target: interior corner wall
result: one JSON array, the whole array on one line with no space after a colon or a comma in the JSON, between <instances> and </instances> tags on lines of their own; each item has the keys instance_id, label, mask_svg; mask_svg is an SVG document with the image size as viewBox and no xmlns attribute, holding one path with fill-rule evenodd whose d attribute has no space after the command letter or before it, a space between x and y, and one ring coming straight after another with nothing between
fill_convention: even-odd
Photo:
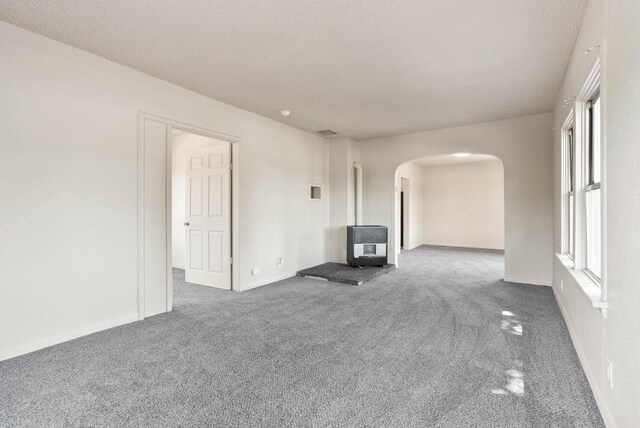
<instances>
[{"instance_id":1,"label":"interior corner wall","mask_svg":"<svg viewBox=\"0 0 640 428\"><path fill-rule=\"evenodd\" d=\"M554 144L554 234L555 252L560 252L562 239L561 128L569 112L562 100L576 95L584 84L598 57L601 63L601 95L603 128L603 179L602 184L604 236L603 281L607 290L608 309L604 312L592 306L590 301L563 263L556 259L554 265L554 291L607 427L635 427L640 419L638 400L640 393L640 366L637 359L640 354L640 288L638 284L640 266L637 262L640 257L640 229L638 225L640 201L633 193L640 185L638 138L640 134L640 78L640 3L634 0L591 0L586 11L570 64L556 102ZM611 362L613 375L611 385L607 376L607 362ZM583 54L586 50L597 46L588 54Z\"/></svg>"},{"instance_id":2,"label":"interior corner wall","mask_svg":"<svg viewBox=\"0 0 640 428\"><path fill-rule=\"evenodd\" d=\"M2 144L0 194L0 227L2 238L0 249L0 360L137 319L138 113L143 112L238 138L238 186L239 258L233 262L240 278L236 290L244 290L294 275L297 270L326 262L329 221L329 197L316 202L309 199L309 184L329 185L329 153L326 139L206 97L78 49L0 22L0 77ZM277 258L285 258L284 267L277 266ZM250 274L254 267L260 268L260 275ZM164 206L155 211L164 216ZM153 162L166 162L160 156Z\"/></svg>"},{"instance_id":3,"label":"interior corner wall","mask_svg":"<svg viewBox=\"0 0 640 428\"><path fill-rule=\"evenodd\" d=\"M428 245L504 250L504 176L502 164L498 159L441 165L423 166L422 201L422 243Z\"/></svg>"},{"instance_id":4,"label":"interior corner wall","mask_svg":"<svg viewBox=\"0 0 640 428\"><path fill-rule=\"evenodd\" d=\"M355 225L356 221L356 174L354 164L355 163L359 162L359 148L358 141L353 139L348 139L347 166L347 225Z\"/></svg>"},{"instance_id":5,"label":"interior corner wall","mask_svg":"<svg viewBox=\"0 0 640 428\"><path fill-rule=\"evenodd\" d=\"M392 260L398 262L397 240L392 230L400 210L395 209L397 198L395 187L396 168L405 162L428 156L465 152L491 155L500 159L504 167L505 195L505 278L510 281L524 283L550 285L552 276L553 223L552 166L553 117L551 113L541 114L466 126L360 141L360 161L366 173L364 180L364 219L366 223L386 225L390 228L392 248L389 249Z\"/></svg>"},{"instance_id":6,"label":"interior corner wall","mask_svg":"<svg viewBox=\"0 0 640 428\"><path fill-rule=\"evenodd\" d=\"M328 145L329 149L330 181L330 217L329 240L329 252L328 259L333 262L346 263L346 226L355 224L355 176L353 163L358 161L358 149L356 140L348 138L329 139Z\"/></svg>"},{"instance_id":7,"label":"interior corner wall","mask_svg":"<svg viewBox=\"0 0 640 428\"><path fill-rule=\"evenodd\" d=\"M410 250L423 244L422 229L423 231L423 168L412 162L407 162L398 167L396 174L396 186L400 191L404 190L405 212L405 236L404 249ZM396 230L399 232L395 234L395 247L400 249L400 215L396 220ZM407 180L409 184L408 189L402 189L402 178ZM399 213L400 199L399 191L395 203Z\"/></svg>"}]
</instances>

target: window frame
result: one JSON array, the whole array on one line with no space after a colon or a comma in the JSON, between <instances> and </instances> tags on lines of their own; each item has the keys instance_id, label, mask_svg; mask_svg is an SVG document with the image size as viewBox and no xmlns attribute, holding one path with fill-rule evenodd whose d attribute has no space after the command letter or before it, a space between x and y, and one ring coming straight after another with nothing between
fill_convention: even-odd
<instances>
[{"instance_id":1,"label":"window frame","mask_svg":"<svg viewBox=\"0 0 640 428\"><path fill-rule=\"evenodd\" d=\"M562 103L558 103L558 108L568 109L559 135L560 149L560 198L559 202L561 209L560 246L561 253L556 253L556 257L566 270L567 278L571 278L591 303L592 307L603 311L605 317L608 305L607 240L607 122L607 105L606 86L601 83L601 61L598 55L582 86L574 96L569 92L572 88L563 88L560 96L566 96ZM600 182L599 201L592 197L588 199L585 190L590 184L595 191L595 180L589 178L586 164L587 148L586 141L588 131L594 127L588 125L587 101L597 98L599 92L601 96L599 104L600 112L599 144L600 154L599 172ZM566 237L568 236L566 215L568 210L566 204L568 188L566 180L566 161L567 153L566 132L572 124L574 128L575 187L574 192L575 211L574 215L575 235L575 254L573 260L567 255L568 245ZM591 231L590 235L593 243L598 236L600 240L600 266L601 278L594 277L586 267L587 247L587 227ZM593 216L587 219L587 205L593 213L598 202L600 217L599 225ZM554 287L560 287L559 292L563 291L562 280L560 284L554 283ZM594 234L595 226L599 229L599 234Z\"/></svg>"},{"instance_id":2,"label":"window frame","mask_svg":"<svg viewBox=\"0 0 640 428\"><path fill-rule=\"evenodd\" d=\"M563 165L565 169L564 174L564 182L566 187L565 191L566 195L565 197L566 217L565 225L566 229L563 234L566 241L565 246L565 252L573 261L575 250L575 160L575 134L573 117L571 118L567 129L565 127L565 158Z\"/></svg>"},{"instance_id":3,"label":"window frame","mask_svg":"<svg viewBox=\"0 0 640 428\"><path fill-rule=\"evenodd\" d=\"M593 106L600 99L599 81L593 84L590 91L583 91L582 96L576 98L570 103L571 109L562 128L562 171L563 212L562 251L570 262L567 268L584 273L596 286L601 287L604 267L604 231L603 214L605 201L603 191L599 195L599 219L595 219L598 231L591 230L595 218L593 211L590 211L589 193L601 189L604 166L603 162L604 154L602 113L600 101L599 128L594 128ZM600 277L588 267L589 251L594 249L588 245L596 240L599 235ZM595 153L594 136L594 129L599 130L599 153ZM600 181L595 180L594 167L596 161L600 162Z\"/></svg>"},{"instance_id":4,"label":"window frame","mask_svg":"<svg viewBox=\"0 0 640 428\"><path fill-rule=\"evenodd\" d=\"M584 190L585 198L584 209L585 223L583 232L585 236L584 241L585 248L584 255L584 272L600 287L602 279L603 243L602 235L603 229L602 201L603 197L601 188L602 178L602 119L600 89L599 86L592 94L587 102L585 111L587 118L586 122L587 130L585 137L585 152L586 156L585 165L585 183ZM589 268L589 237L588 224L590 212L586 201L589 193L595 191L600 191L600 209L598 213L600 229L597 232L600 236L599 250L600 254L600 275L598 275ZM599 127L599 152L597 161L600 162L600 181L595 181L594 174L594 117L593 110L595 102L600 102Z\"/></svg>"},{"instance_id":5,"label":"window frame","mask_svg":"<svg viewBox=\"0 0 640 428\"><path fill-rule=\"evenodd\" d=\"M594 174L593 137L593 104L601 99L599 89L587 103L587 111L588 119L587 124L588 128L587 149L587 155L588 159L586 164L587 170L587 180L585 188L585 191L588 191L600 188L602 177L600 177L600 181L596 182L594 179ZM601 162L602 156L602 148L600 145L600 155L599 159ZM602 125L601 115L600 113L600 121Z\"/></svg>"}]
</instances>

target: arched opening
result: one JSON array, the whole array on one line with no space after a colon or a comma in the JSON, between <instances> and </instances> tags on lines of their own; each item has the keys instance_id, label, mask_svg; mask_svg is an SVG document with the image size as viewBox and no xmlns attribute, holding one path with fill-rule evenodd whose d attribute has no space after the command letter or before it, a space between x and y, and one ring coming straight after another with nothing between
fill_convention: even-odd
<instances>
[{"instance_id":1,"label":"arched opening","mask_svg":"<svg viewBox=\"0 0 640 428\"><path fill-rule=\"evenodd\" d=\"M397 167L395 174L395 220L393 238L394 258L398 265L402 265L402 254L423 246L438 248L480 250L501 254L501 273L504 274L505 230L505 189L504 169L502 161L493 155L469 153L453 153L419 158L404 163Z\"/></svg>"}]
</instances>

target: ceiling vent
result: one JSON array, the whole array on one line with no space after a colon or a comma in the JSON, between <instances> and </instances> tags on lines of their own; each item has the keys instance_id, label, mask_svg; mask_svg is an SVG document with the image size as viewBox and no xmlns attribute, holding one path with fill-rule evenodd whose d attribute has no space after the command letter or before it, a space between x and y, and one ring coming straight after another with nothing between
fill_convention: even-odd
<instances>
[{"instance_id":1,"label":"ceiling vent","mask_svg":"<svg viewBox=\"0 0 640 428\"><path fill-rule=\"evenodd\" d=\"M338 132L332 130L326 129L327 130L323 130L317 131L317 133L324 137L333 136L338 134Z\"/></svg>"}]
</instances>

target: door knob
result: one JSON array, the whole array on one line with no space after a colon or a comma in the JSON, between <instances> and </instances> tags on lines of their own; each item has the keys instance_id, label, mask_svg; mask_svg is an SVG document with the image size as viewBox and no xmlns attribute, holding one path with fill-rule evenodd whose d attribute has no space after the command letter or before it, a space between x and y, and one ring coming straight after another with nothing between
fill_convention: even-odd
<instances>
[{"instance_id":1,"label":"door knob","mask_svg":"<svg viewBox=\"0 0 640 428\"><path fill-rule=\"evenodd\" d=\"M183 222L184 226L188 226L191 224L188 222L184 222L184 224Z\"/></svg>"}]
</instances>

